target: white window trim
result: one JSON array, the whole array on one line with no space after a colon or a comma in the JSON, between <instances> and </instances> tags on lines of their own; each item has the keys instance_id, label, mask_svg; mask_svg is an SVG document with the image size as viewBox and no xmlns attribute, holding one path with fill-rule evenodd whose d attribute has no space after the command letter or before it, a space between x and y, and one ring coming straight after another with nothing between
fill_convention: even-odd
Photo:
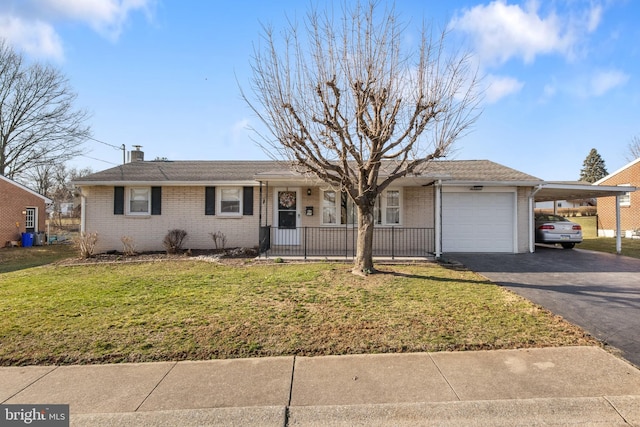
<instances>
[{"instance_id":1,"label":"white window trim","mask_svg":"<svg viewBox=\"0 0 640 427\"><path fill-rule=\"evenodd\" d=\"M221 217L234 218L239 218L243 216L243 197L244 199L243 191L243 187L235 186L225 186L221 187L216 187L216 215ZM238 191L239 197L239 207L238 212L222 212L222 196L223 190L234 190Z\"/></svg>"},{"instance_id":2,"label":"white window trim","mask_svg":"<svg viewBox=\"0 0 640 427\"><path fill-rule=\"evenodd\" d=\"M151 216L151 187L125 187L125 203L126 215L131 216ZM147 208L146 212L131 212L131 194L132 190L145 190L147 194Z\"/></svg>"},{"instance_id":3,"label":"white window trim","mask_svg":"<svg viewBox=\"0 0 640 427\"><path fill-rule=\"evenodd\" d=\"M324 189L320 191L320 206L319 210L320 222L322 226L340 226L346 224L341 224L341 192L330 188L328 189ZM335 193L334 205L335 215L336 222L324 222L325 193L331 192Z\"/></svg>"},{"instance_id":4,"label":"white window trim","mask_svg":"<svg viewBox=\"0 0 640 427\"><path fill-rule=\"evenodd\" d=\"M381 226L391 227L394 226L402 226L403 222L403 193L402 188L388 188L382 192L379 196L375 209L380 209L381 217L381 223L377 223L374 225ZM398 205L399 211L399 223L389 223L387 219L387 193L390 191L398 191L399 195Z\"/></svg>"},{"instance_id":5,"label":"white window trim","mask_svg":"<svg viewBox=\"0 0 640 427\"><path fill-rule=\"evenodd\" d=\"M388 188L379 195L374 210L380 209L381 215L381 222L373 225L381 227L402 226L403 220L403 192L402 188ZM320 190L320 225L325 226L343 227L346 226L353 227L358 225L355 223L345 224L341 222L341 198L337 196L342 192L331 189ZM399 191L399 223L389 223L387 220L387 191ZM329 191L336 192L335 208L336 210L336 223L324 223L324 194Z\"/></svg>"}]
</instances>

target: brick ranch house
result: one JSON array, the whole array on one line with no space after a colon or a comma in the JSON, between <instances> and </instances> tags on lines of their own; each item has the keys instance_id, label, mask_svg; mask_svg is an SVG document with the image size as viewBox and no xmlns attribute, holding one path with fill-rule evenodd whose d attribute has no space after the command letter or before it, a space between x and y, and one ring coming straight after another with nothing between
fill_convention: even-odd
<instances>
[{"instance_id":1,"label":"brick ranch house","mask_svg":"<svg viewBox=\"0 0 640 427\"><path fill-rule=\"evenodd\" d=\"M598 224L598 235L610 237L617 235L616 222L616 209L619 209L618 213L620 218L620 234L624 237L640 236L640 194L633 192L634 187L640 186L640 157L598 181L594 184L601 185L612 185L626 187L631 189L618 197L607 197L599 199L597 204Z\"/></svg>"},{"instance_id":2,"label":"brick ranch house","mask_svg":"<svg viewBox=\"0 0 640 427\"><path fill-rule=\"evenodd\" d=\"M269 256L328 256L353 257L355 253L355 209L345 194L316 179L297 173L287 163L272 161L145 161L139 152L135 161L84 177L74 183L81 193L81 231L98 233L97 252L122 251L122 236L132 237L137 251L161 251L163 238L170 229L184 229L188 234L185 249L214 249L213 232L226 237L226 247L257 247ZM534 251L533 208L535 200L552 200L546 197L569 197L567 186L553 185L530 175L487 160L433 161L413 175L398 180L379 196L375 212L374 257L410 256L415 257L437 256L449 252L494 252L521 253Z\"/></svg>"},{"instance_id":3,"label":"brick ranch house","mask_svg":"<svg viewBox=\"0 0 640 427\"><path fill-rule=\"evenodd\" d=\"M6 177L0 175L0 244L7 246L11 242L20 241L22 232L36 233L41 231L45 231L46 209L46 205L51 203L51 200Z\"/></svg>"}]
</instances>

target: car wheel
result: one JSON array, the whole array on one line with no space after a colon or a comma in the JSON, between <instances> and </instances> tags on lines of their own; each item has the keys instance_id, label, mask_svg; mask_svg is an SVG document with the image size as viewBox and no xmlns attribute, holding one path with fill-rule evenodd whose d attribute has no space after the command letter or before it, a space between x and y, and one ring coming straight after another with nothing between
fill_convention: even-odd
<instances>
[{"instance_id":1,"label":"car wheel","mask_svg":"<svg viewBox=\"0 0 640 427\"><path fill-rule=\"evenodd\" d=\"M562 243L562 247L565 249L570 249L574 248L575 244L576 243Z\"/></svg>"}]
</instances>

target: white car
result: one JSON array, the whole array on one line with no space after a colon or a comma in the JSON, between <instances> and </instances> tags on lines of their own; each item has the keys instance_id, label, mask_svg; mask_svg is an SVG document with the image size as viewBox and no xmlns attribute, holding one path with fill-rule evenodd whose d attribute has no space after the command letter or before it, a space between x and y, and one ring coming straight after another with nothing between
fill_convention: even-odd
<instances>
[{"instance_id":1,"label":"white car","mask_svg":"<svg viewBox=\"0 0 640 427\"><path fill-rule=\"evenodd\" d=\"M579 224L572 222L561 216L549 214L535 214L535 243L561 244L564 249L572 249L576 243L581 243L583 239L582 234L582 228Z\"/></svg>"}]
</instances>

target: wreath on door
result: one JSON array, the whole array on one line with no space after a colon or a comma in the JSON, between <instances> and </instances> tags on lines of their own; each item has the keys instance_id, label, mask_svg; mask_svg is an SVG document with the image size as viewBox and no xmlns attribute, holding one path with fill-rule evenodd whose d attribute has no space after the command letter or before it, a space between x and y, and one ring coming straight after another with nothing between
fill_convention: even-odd
<instances>
[{"instance_id":1,"label":"wreath on door","mask_svg":"<svg viewBox=\"0 0 640 427\"><path fill-rule=\"evenodd\" d=\"M292 191L282 191L284 192L280 192L279 199L279 203L282 208L289 209L295 205L296 201L296 193Z\"/></svg>"}]
</instances>

